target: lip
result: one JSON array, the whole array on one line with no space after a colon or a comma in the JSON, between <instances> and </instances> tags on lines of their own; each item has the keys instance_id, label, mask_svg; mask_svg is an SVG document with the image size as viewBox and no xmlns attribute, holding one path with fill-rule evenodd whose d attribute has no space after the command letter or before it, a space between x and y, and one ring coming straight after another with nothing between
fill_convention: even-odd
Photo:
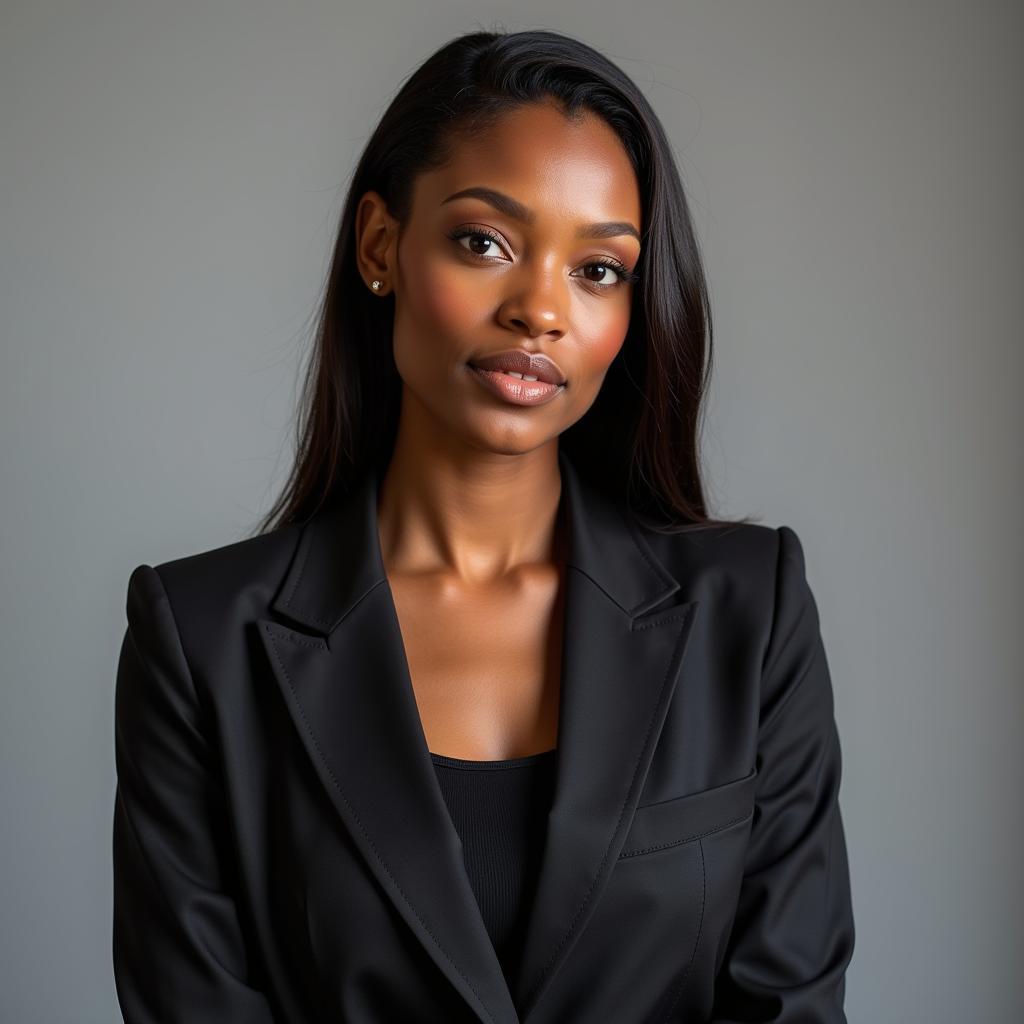
<instances>
[{"instance_id":1,"label":"lip","mask_svg":"<svg viewBox=\"0 0 1024 1024\"><path fill-rule=\"evenodd\" d=\"M469 363L469 369L473 376L491 393L515 406L541 406L565 390L565 384L549 384L544 381L524 381L497 370L483 370Z\"/></svg>"},{"instance_id":2,"label":"lip","mask_svg":"<svg viewBox=\"0 0 1024 1024\"><path fill-rule=\"evenodd\" d=\"M534 381L525 381L501 371L480 368L472 364L467 364L469 370L477 380L494 395L510 404L522 406L534 406L546 403L565 390L565 385L548 383L540 380Z\"/></svg>"},{"instance_id":3,"label":"lip","mask_svg":"<svg viewBox=\"0 0 1024 1024\"><path fill-rule=\"evenodd\" d=\"M544 354L532 353L522 349L512 349L475 359L470 364L474 369L501 372L512 372L537 378L537 383L562 386L566 385L566 376L552 359ZM525 384L532 384L536 382L521 381Z\"/></svg>"}]
</instances>

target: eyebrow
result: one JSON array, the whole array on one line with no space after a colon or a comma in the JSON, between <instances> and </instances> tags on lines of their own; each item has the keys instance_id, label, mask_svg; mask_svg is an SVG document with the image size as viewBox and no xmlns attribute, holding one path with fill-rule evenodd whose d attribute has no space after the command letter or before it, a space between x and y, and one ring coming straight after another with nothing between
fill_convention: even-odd
<instances>
[{"instance_id":1,"label":"eyebrow","mask_svg":"<svg viewBox=\"0 0 1024 1024\"><path fill-rule=\"evenodd\" d=\"M513 197L494 189L482 186L472 186L456 192L446 198L440 206L460 198L477 198L489 204L507 216L524 223L531 224L535 221L535 213ZM629 235L641 241L638 229L631 223L624 221L608 221L581 225L576 232L576 237L582 239L608 238L623 235Z\"/></svg>"}]
</instances>

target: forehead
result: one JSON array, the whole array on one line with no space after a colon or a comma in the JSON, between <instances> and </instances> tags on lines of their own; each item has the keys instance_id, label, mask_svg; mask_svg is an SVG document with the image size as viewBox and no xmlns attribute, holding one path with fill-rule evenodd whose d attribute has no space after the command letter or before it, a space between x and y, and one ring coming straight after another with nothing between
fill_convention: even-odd
<instances>
[{"instance_id":1,"label":"forehead","mask_svg":"<svg viewBox=\"0 0 1024 1024\"><path fill-rule=\"evenodd\" d=\"M641 200L633 166L618 136L602 119L588 112L579 121L570 121L551 104L531 104L506 113L493 127L460 139L447 165L421 175L416 183L414 205L423 212L424 206L434 209L451 193L473 185L485 185L510 194L537 211L538 218L563 217L574 221L631 220L640 227Z\"/></svg>"}]
</instances>

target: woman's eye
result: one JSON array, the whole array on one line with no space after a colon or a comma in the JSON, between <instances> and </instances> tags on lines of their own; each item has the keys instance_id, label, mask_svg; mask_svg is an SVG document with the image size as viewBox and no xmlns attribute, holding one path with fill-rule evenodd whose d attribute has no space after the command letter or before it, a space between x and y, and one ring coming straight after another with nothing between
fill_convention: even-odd
<instances>
[{"instance_id":1,"label":"woman's eye","mask_svg":"<svg viewBox=\"0 0 1024 1024\"><path fill-rule=\"evenodd\" d=\"M595 278L589 278L590 283L596 285L599 290L608 290L628 284L638 283L639 275L618 262L596 261L586 265L583 270L592 270L599 276Z\"/></svg>"},{"instance_id":2,"label":"woman's eye","mask_svg":"<svg viewBox=\"0 0 1024 1024\"><path fill-rule=\"evenodd\" d=\"M623 278L622 271L613 265L604 263L590 263L585 266L584 270L592 270L600 276L589 278L593 283L604 286L611 286L622 282Z\"/></svg>"},{"instance_id":3,"label":"woman's eye","mask_svg":"<svg viewBox=\"0 0 1024 1024\"><path fill-rule=\"evenodd\" d=\"M471 230L463 230L453 233L450 237L462 247L475 255L487 257L497 255L500 248L499 240L489 233L476 229ZM469 239L469 244L464 244L465 239Z\"/></svg>"}]
</instances>

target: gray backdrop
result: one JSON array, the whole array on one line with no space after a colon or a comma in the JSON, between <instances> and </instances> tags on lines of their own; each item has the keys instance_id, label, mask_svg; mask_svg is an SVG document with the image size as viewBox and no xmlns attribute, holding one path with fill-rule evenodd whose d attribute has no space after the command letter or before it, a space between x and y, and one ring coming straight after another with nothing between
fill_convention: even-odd
<instances>
[{"instance_id":1,"label":"gray backdrop","mask_svg":"<svg viewBox=\"0 0 1024 1024\"><path fill-rule=\"evenodd\" d=\"M642 84L673 138L705 249L716 325L715 379L705 440L709 479L719 512L792 525L802 536L833 674L845 769L842 793L859 935L846 1003L851 1022L930 1024L1021 1019L1024 911L1015 863L1021 840L1022 616L1022 362L1024 8L1016 3L603 2L521 3L137 3L4 0L0 9L0 627L4 672L0 701L0 879L0 1019L20 1024L118 1021L110 961L113 684L130 569L241 539L268 506L288 467L296 383L347 177L367 135L405 74L454 33L474 28L560 28L602 49Z\"/></svg>"}]
</instances>

